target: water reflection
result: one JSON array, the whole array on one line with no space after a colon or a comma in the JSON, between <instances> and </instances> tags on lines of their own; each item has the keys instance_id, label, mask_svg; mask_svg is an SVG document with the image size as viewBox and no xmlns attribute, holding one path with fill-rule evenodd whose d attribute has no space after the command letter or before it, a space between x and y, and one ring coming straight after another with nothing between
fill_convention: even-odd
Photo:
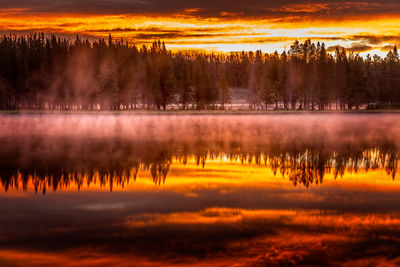
<instances>
[{"instance_id":1,"label":"water reflection","mask_svg":"<svg viewBox=\"0 0 400 267\"><path fill-rule=\"evenodd\" d=\"M165 151L157 153L157 157L149 158L135 158L127 156L119 160L119 164L102 167L92 163L85 166L79 161L80 157L67 160L79 163L79 169L74 168L68 169L72 165L67 165L60 161L51 162L55 157L46 159L46 166L41 167L36 164L29 166L19 166L13 170L9 165L2 166L0 176L1 185L5 191L12 189L18 190L20 188L25 191L28 189L28 184L32 184L35 192L41 191L45 195L47 188L54 191L64 188L68 188L72 183L79 191L83 184L88 186L95 185L102 187L109 187L111 192L115 186L123 187L132 180L136 180L139 171L149 171L155 185L165 184L168 173L172 165L186 165L188 161L194 161L198 167L207 168L207 159L216 162L220 162L222 169L226 161L241 163L244 170L252 163L270 169L275 176L280 175L289 179L295 185L302 185L308 187L313 184L317 185L322 184L325 175L333 173L335 180L338 176L342 177L345 173L356 173L361 169L367 172L371 170L384 169L388 177L394 180L398 169L399 157L395 148L382 148L376 147L365 150L357 151L353 150L349 153L332 151L331 153L307 150L300 153L288 152L277 155L271 155L261 151L243 154L239 152L223 152L209 151L204 154L190 154L186 151L179 156L171 156L175 153ZM122 162L129 158L129 162Z\"/></svg>"},{"instance_id":2,"label":"water reflection","mask_svg":"<svg viewBox=\"0 0 400 267\"><path fill-rule=\"evenodd\" d=\"M81 114L61 115L57 114L39 115L0 115L0 202L0 266L7 266L208 266L376 266L400 266L400 181L396 175L399 167L400 129L398 115L335 115L219 116L148 116Z\"/></svg>"}]
</instances>

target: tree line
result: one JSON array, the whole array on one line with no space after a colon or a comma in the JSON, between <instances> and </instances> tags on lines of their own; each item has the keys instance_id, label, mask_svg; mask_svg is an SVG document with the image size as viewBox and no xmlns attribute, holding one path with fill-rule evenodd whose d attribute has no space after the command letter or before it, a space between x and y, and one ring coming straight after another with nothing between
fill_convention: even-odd
<instances>
[{"instance_id":1,"label":"tree line","mask_svg":"<svg viewBox=\"0 0 400 267\"><path fill-rule=\"evenodd\" d=\"M54 36L46 36L42 33L34 33L26 36L8 35L0 36L0 109L83 109L87 110L132 109L140 108L153 109L224 109L232 102L233 91L245 100L247 109L306 109L311 110L377 108L400 108L400 61L396 46L383 58L376 55L363 58L358 53L347 53L344 48L337 47L334 53L328 53L323 43L312 43L309 39L303 43L295 41L288 50L281 53L264 54L260 51L252 52L235 52L222 54L195 52L170 52L162 41L154 41L151 46L138 47L123 40L103 39L91 42L77 37L73 41Z\"/></svg>"}]
</instances>

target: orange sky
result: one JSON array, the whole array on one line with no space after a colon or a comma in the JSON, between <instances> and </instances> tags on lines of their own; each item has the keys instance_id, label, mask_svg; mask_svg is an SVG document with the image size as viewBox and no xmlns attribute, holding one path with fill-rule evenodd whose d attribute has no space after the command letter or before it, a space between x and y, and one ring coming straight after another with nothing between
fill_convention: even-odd
<instances>
[{"instance_id":1,"label":"orange sky","mask_svg":"<svg viewBox=\"0 0 400 267\"><path fill-rule=\"evenodd\" d=\"M150 0L125 1L121 0L79 1L75 0L59 1L31 0L13 1L5 0L0 3L0 33L25 33L40 31L72 37L77 34L91 39L106 36L110 33L116 38L123 37L136 44L148 43L156 39L164 40L169 48L174 50L191 49L202 49L223 52L260 49L264 52L283 51L296 39L302 40L310 38L314 41L324 41L328 48L337 45L347 47L351 51L384 55L398 42L400 35L399 29L400 23L400 3L391 0L379 1L306 1L286 0L277 2L269 0L265 1L257 0L250 1L236 0L230 1L168 0L164 1Z\"/></svg>"}]
</instances>

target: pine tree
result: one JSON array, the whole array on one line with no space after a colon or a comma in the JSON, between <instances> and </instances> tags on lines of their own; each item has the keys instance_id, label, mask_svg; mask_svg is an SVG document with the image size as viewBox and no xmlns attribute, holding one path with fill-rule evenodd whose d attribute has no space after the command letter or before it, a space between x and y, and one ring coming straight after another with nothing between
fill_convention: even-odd
<instances>
[{"instance_id":1,"label":"pine tree","mask_svg":"<svg viewBox=\"0 0 400 267\"><path fill-rule=\"evenodd\" d=\"M228 82L225 75L223 74L220 79L218 85L219 93L219 97L221 105L221 109L225 109L225 104L230 103L231 101L231 93L229 87Z\"/></svg>"}]
</instances>

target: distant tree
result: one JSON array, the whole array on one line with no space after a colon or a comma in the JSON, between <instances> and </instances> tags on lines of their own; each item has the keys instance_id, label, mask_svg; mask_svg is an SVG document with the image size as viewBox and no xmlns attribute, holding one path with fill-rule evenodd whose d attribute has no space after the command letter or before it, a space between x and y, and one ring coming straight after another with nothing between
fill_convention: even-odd
<instances>
[{"instance_id":1,"label":"distant tree","mask_svg":"<svg viewBox=\"0 0 400 267\"><path fill-rule=\"evenodd\" d=\"M119 96L120 87L119 89L118 78L115 63L112 57L109 60L104 62L100 67L99 76L98 75L100 91L102 96L102 103L104 107L111 109L118 109L120 101Z\"/></svg>"},{"instance_id":2,"label":"distant tree","mask_svg":"<svg viewBox=\"0 0 400 267\"><path fill-rule=\"evenodd\" d=\"M261 89L262 89L261 93L261 97L265 106L265 109L268 109L268 105L273 103L277 103L278 93L278 62L279 58L276 52L275 54L271 55L265 63L263 72Z\"/></svg>"},{"instance_id":3,"label":"distant tree","mask_svg":"<svg viewBox=\"0 0 400 267\"><path fill-rule=\"evenodd\" d=\"M347 82L348 63L346 53L344 49L340 50L337 46L336 48L335 55L335 61L334 84L336 99L336 104L339 104L341 111L344 107L346 94Z\"/></svg>"},{"instance_id":4,"label":"distant tree","mask_svg":"<svg viewBox=\"0 0 400 267\"><path fill-rule=\"evenodd\" d=\"M211 102L212 98L212 87L210 79L209 74L207 71L205 62L201 60L197 60L196 65L193 76L194 76L194 99L196 103L196 108L199 109L203 109L207 107Z\"/></svg>"},{"instance_id":5,"label":"distant tree","mask_svg":"<svg viewBox=\"0 0 400 267\"><path fill-rule=\"evenodd\" d=\"M174 68L175 73L174 74L176 91L178 99L178 103L182 109L187 109L189 105L192 100L192 88L190 76L190 72L191 72L189 67L191 64L187 62L181 54L175 58L173 69Z\"/></svg>"},{"instance_id":6,"label":"distant tree","mask_svg":"<svg viewBox=\"0 0 400 267\"><path fill-rule=\"evenodd\" d=\"M165 110L170 101L172 96L174 92L174 85L175 83L173 74L173 70L171 61L167 58L165 56L162 61L159 71L160 75L160 86L159 86L161 93L161 103L164 110Z\"/></svg>"},{"instance_id":7,"label":"distant tree","mask_svg":"<svg viewBox=\"0 0 400 267\"><path fill-rule=\"evenodd\" d=\"M396 46L394 46L393 51L389 51L385 59L385 89L383 94L384 96L384 101L388 103L389 106L392 106L393 102L397 102L400 101L399 96L400 98L400 70L399 57Z\"/></svg>"},{"instance_id":8,"label":"distant tree","mask_svg":"<svg viewBox=\"0 0 400 267\"><path fill-rule=\"evenodd\" d=\"M400 61L396 45L383 59L376 55L364 58L356 53L347 53L345 49L337 47L333 55L327 52L323 43L312 43L310 39L302 43L295 41L288 50L281 53L264 54L260 51L222 54L195 52L183 52L173 53L167 50L163 42L155 41L149 46L143 46L139 49L123 40L114 40L110 34L107 40L102 38L95 41L83 40L78 36L72 41L54 36L47 36L42 33L33 33L25 36L5 35L0 37L0 109L22 109L27 108L46 109L91 109L99 107L109 109L147 107L145 108L167 109L170 104L178 104L182 110L194 105L197 109L213 109L217 103L227 104L227 91L220 88L239 88L245 95L250 108L266 108L273 103L275 109L282 107L286 109L330 109L334 104L336 109L370 107L400 107Z\"/></svg>"},{"instance_id":9,"label":"distant tree","mask_svg":"<svg viewBox=\"0 0 400 267\"><path fill-rule=\"evenodd\" d=\"M254 58L252 51L251 53L250 51L249 57L252 62L253 60L253 64L251 66L249 74L248 87L248 97L249 105L251 109L262 107L262 103L261 98L263 70L264 66L263 65L263 61L261 51L256 51L255 56Z\"/></svg>"},{"instance_id":10,"label":"distant tree","mask_svg":"<svg viewBox=\"0 0 400 267\"><path fill-rule=\"evenodd\" d=\"M225 109L225 104L230 103L231 101L231 93L230 91L228 82L225 75L223 74L220 79L218 84L219 92L219 97L222 109Z\"/></svg>"}]
</instances>

